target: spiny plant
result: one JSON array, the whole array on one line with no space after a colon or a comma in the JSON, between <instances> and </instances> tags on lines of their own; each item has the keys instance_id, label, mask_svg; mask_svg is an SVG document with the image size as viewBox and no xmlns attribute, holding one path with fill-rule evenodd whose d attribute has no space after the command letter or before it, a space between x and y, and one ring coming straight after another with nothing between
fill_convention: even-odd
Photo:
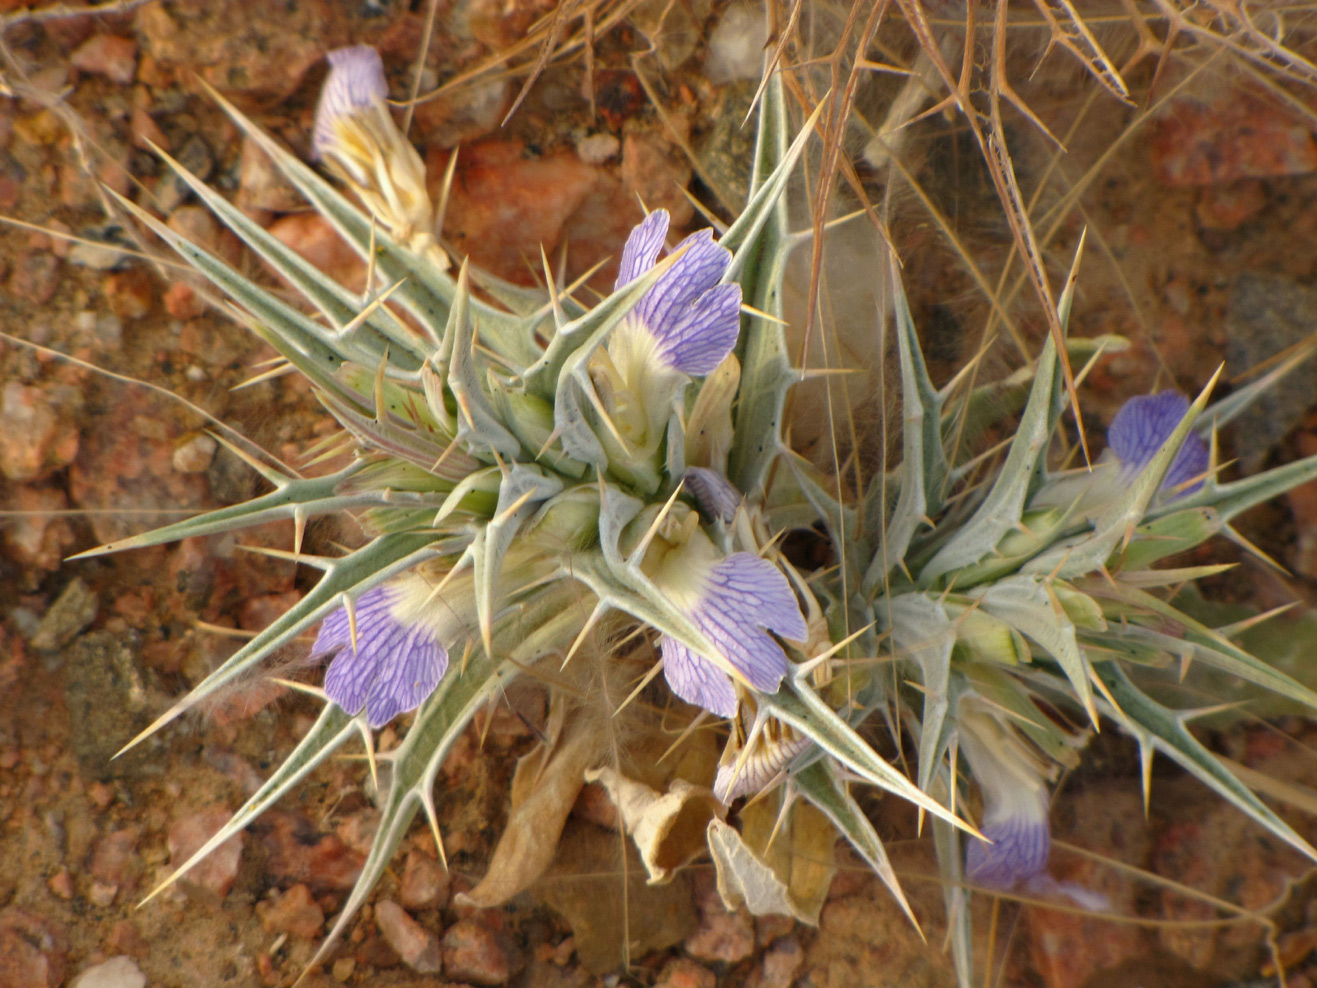
<instances>
[{"instance_id":1,"label":"spiny plant","mask_svg":"<svg viewBox=\"0 0 1317 988\"><path fill-rule=\"evenodd\" d=\"M933 819L961 983L973 972L965 898L973 888L1090 896L1047 879L1049 782L1077 760L1088 730L1114 723L1139 743L1146 791L1153 752L1163 753L1279 837L1315 858L1316 852L1187 730L1195 711L1167 708L1144 689L1144 671L1197 661L1316 710L1317 695L1173 606L1171 591L1221 567L1154 567L1231 528L1238 514L1317 474L1317 457L1227 484L1218 479L1215 432L1307 353L1217 403L1167 392L1133 400L1111 425L1108 458L1090 468L1060 469L1052 456L1066 404L1065 357L1089 364L1123 341L1066 339L1079 256L1057 301L1058 326L1035 361L1004 381L972 387L963 373L939 390L931 382L894 263L870 274L888 281L894 302L890 326L899 360L901 462L849 498L783 441L787 391L799 380L783 341L783 284L788 256L813 235L790 230L784 195L820 117L817 111L792 139L781 76L770 75L760 100L750 199L726 230L697 232L667 250L668 214L652 211L627 240L613 292L587 308L545 270L545 291L523 290L449 258L441 246L422 165L389 114L379 55L361 47L336 51L317 117L314 151L347 195L216 95L223 108L370 266L364 297L349 291L306 262L167 155L194 193L315 310L304 312L126 200L119 203L232 300L235 313L310 383L342 428L351 463L322 477L295 476L236 449L274 488L258 498L97 549L90 556L291 518L297 535L289 557L324 572L316 586L151 725L131 746L240 679L319 623L311 660L329 659L321 688L300 684L324 709L287 759L179 875L249 824L355 736L366 744L382 820L359 879L327 939L339 934L382 876L418 811L440 837L434 787L441 764L473 717L515 679L541 683L560 726L572 699L564 675L588 651L619 665L641 654L652 670L638 686L689 731L709 717L727 720L728 740L717 770L659 791L596 758L590 739L563 727L558 746L583 748L563 763L610 786L653 881L663 881L706 845L726 901L816 922L828 876L793 869L780 834L817 847L845 837L911 913L875 828L851 790L864 783L905 798ZM361 546L330 558L301 551L308 518L348 512L368 536ZM802 572L781 549L784 535L819 531L832 543L829 565ZM878 725L914 741L914 777L878 753L871 731ZM1017 410L1020 422L1005 447L971 457L957 437L1003 427ZM410 720L397 748L374 753L373 732L400 718ZM698 817L699 849L685 845L675 815ZM726 822L728 806L749 796L741 832ZM977 786L984 811L966 813Z\"/></svg>"}]
</instances>

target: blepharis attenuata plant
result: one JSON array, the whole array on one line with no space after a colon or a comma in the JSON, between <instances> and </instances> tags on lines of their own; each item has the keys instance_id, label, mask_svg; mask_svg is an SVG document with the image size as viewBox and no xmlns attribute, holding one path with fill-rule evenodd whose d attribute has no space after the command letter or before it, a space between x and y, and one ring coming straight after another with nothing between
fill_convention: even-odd
<instances>
[{"instance_id":1,"label":"blepharis attenuata plant","mask_svg":"<svg viewBox=\"0 0 1317 988\"><path fill-rule=\"evenodd\" d=\"M588 307L547 274L543 293L509 285L444 252L422 161L392 119L379 55L360 46L333 52L312 142L319 168L306 165L223 100L220 105L370 266L365 295L350 291L308 263L175 161L169 161L200 199L307 303L297 307L123 199L124 207L226 296L241 319L308 380L351 444L351 463L331 473L303 478L247 456L272 489L255 499L92 551L102 554L291 518L298 536L288 555L323 572L313 590L155 721L142 738L265 665L274 652L315 631L305 691L324 707L293 753L179 874L250 823L354 738L365 742L382 820L359 880L328 938L337 937L380 879L419 812L438 834L436 775L471 719L518 679L545 691L561 767L553 785L604 781L654 883L700 855L711 856L725 901L816 922L827 883L784 866L771 841L792 829L819 847L846 840L910 911L876 829L854 794L869 785L912 803L932 822L962 980L971 969L963 900L973 889L1092 899L1048 876L1050 787L1096 729L1114 727L1135 738L1146 770L1160 752L1303 854L1316 852L1187 730L1192 712L1163 706L1140 684L1145 671L1196 661L1317 710L1317 695L1174 606L1170 591L1220 568L1157 565L1223 533L1239 514L1317 475L1317 457L1229 483L1219 481L1215 434L1300 358L1217 401L1167 391L1132 399L1112 422L1103 459L1062 470L1053 451L1073 379L1123 340L1049 339L1034 362L1007 381L973 387L963 375L933 387L894 263L862 274L889 284L891 318L872 332L894 344L901 409L900 460L853 497L790 448L783 410L799 376L785 346L783 288L789 258L812 234L791 229L786 199L819 115L792 128L781 77L771 74L760 98L750 195L733 223L675 239L667 212L652 210L627 238L612 293ZM661 707L670 734L721 724L721 761L660 782L630 777L595 719L573 716L582 661L644 671L611 702ZM366 537L333 557L304 554L300 540L308 518L350 514ZM793 532L817 532L831 547L827 563L810 570L782 548ZM1019 413L1005 447L974 456L957 441ZM728 822L730 809L767 805L778 816L770 832L751 835ZM914 756L896 764L874 747L875 727L909 738ZM535 880L530 872L476 898L491 905ZM1063 331L1074 300L1076 261L1055 308ZM374 752L374 733L391 724L402 737L396 748Z\"/></svg>"}]
</instances>

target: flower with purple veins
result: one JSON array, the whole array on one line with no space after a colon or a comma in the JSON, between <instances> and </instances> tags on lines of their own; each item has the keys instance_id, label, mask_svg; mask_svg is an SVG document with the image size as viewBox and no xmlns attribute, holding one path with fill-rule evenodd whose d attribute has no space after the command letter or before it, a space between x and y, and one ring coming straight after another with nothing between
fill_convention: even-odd
<instances>
[{"instance_id":1,"label":"flower with purple veins","mask_svg":"<svg viewBox=\"0 0 1317 988\"><path fill-rule=\"evenodd\" d=\"M1031 880L1045 870L1050 852L1050 831L1046 791L1012 790L1006 798L989 802L988 791L985 787L985 811L981 831L990 843L971 838L966 855L966 873L971 883L994 889L1006 890Z\"/></svg>"},{"instance_id":2,"label":"flower with purple veins","mask_svg":"<svg viewBox=\"0 0 1317 988\"><path fill-rule=\"evenodd\" d=\"M433 620L420 617L420 607L428 598L428 585L417 579L418 587L410 588L400 582L378 585L355 599L351 619L346 606L333 612L323 621L310 656L313 660L333 655L323 684L327 696L347 713L355 716L365 709L369 726L378 729L400 714L416 709L433 693L448 668L448 650L440 640L443 628ZM442 614L443 604L430 605Z\"/></svg>"},{"instance_id":3,"label":"flower with purple veins","mask_svg":"<svg viewBox=\"0 0 1317 988\"><path fill-rule=\"evenodd\" d=\"M1003 726L994 716L966 707L963 700L960 715L960 745L981 792L984 806L980 830L987 841L970 838L966 852L966 876L972 884L1005 891L1029 882L1045 872L1050 850L1049 796L1047 785L1047 764L1010 728Z\"/></svg>"},{"instance_id":4,"label":"flower with purple veins","mask_svg":"<svg viewBox=\"0 0 1317 988\"><path fill-rule=\"evenodd\" d=\"M718 284L731 261L731 252L714 242L712 230L704 228L681 241L673 251L686 253L647 291L627 320L653 337L656 357L661 364L692 376L705 376L716 368L735 346L740 328L741 287L738 283ZM656 264L671 221L666 210L660 209L649 214L628 236L615 285L616 291L645 273Z\"/></svg>"},{"instance_id":5,"label":"flower with purple veins","mask_svg":"<svg viewBox=\"0 0 1317 988\"><path fill-rule=\"evenodd\" d=\"M350 186L372 215L409 247L444 269L449 260L436 241L435 218L427 187L425 166L416 150L396 126L386 103L387 87L381 58L374 48L360 45L329 51L330 72L325 81L317 107L312 146L313 157L322 161Z\"/></svg>"},{"instance_id":6,"label":"flower with purple veins","mask_svg":"<svg viewBox=\"0 0 1317 988\"><path fill-rule=\"evenodd\" d=\"M719 651L721 659L758 692L775 693L790 666L783 648L769 631L795 641L805 640L808 628L787 578L770 562L746 551L720 558L707 536L697 532L687 545L668 554L655 581ZM732 678L718 663L692 650L666 634L659 640L665 676L672 691L684 700L726 718L735 715L738 696Z\"/></svg>"},{"instance_id":7,"label":"flower with purple veins","mask_svg":"<svg viewBox=\"0 0 1317 988\"><path fill-rule=\"evenodd\" d=\"M720 283L731 261L732 253L714 241L712 230L704 229L685 238L673 251L683 252L612 332L606 350L591 366L608 411L622 435L638 447L655 447L682 385L691 377L708 375L732 352L740 331L741 286L735 283ZM620 289L650 270L659 260L671 221L666 209L651 212L627 237L614 290Z\"/></svg>"},{"instance_id":8,"label":"flower with purple veins","mask_svg":"<svg viewBox=\"0 0 1317 988\"><path fill-rule=\"evenodd\" d=\"M331 68L321 93L316 112L312 145L313 156L319 160L339 139L336 128L338 121L385 105L387 87L382 60L374 48L363 44L331 51L326 55Z\"/></svg>"},{"instance_id":9,"label":"flower with purple veins","mask_svg":"<svg viewBox=\"0 0 1317 988\"><path fill-rule=\"evenodd\" d=\"M702 514L711 519L731 523L744 499L740 492L718 471L700 467L688 467L682 481L698 506Z\"/></svg>"},{"instance_id":10,"label":"flower with purple veins","mask_svg":"<svg viewBox=\"0 0 1317 988\"><path fill-rule=\"evenodd\" d=\"M1143 470L1187 413L1190 403L1184 395L1175 391L1164 391L1159 393L1133 397L1125 403L1112 421L1107 434L1108 445L1121 464L1125 475L1132 476ZM1175 498L1199 490L1209 466L1209 450L1197 432L1191 431L1175 456L1163 480L1161 489Z\"/></svg>"}]
</instances>

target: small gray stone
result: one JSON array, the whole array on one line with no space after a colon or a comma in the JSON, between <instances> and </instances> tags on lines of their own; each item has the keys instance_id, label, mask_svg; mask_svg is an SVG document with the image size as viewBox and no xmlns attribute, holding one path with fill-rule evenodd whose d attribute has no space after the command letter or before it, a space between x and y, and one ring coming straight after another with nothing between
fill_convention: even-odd
<instances>
[{"instance_id":1,"label":"small gray stone","mask_svg":"<svg viewBox=\"0 0 1317 988\"><path fill-rule=\"evenodd\" d=\"M121 268L131 261L125 248L132 248L132 243L118 224L111 223L98 226L87 227L79 231L79 236L88 242L76 242L69 250L67 259L72 264L97 270L106 271Z\"/></svg>"},{"instance_id":2,"label":"small gray stone","mask_svg":"<svg viewBox=\"0 0 1317 988\"><path fill-rule=\"evenodd\" d=\"M32 647L40 651L54 652L62 649L95 620L99 607L98 595L79 577L75 577L64 590L43 616L31 640Z\"/></svg>"},{"instance_id":3,"label":"small gray stone","mask_svg":"<svg viewBox=\"0 0 1317 988\"><path fill-rule=\"evenodd\" d=\"M210 177L215 165L213 152L201 136L194 134L186 142L175 156L179 164L198 179L205 180ZM171 169L160 182L155 192L155 205L165 214L171 213L191 195L191 187Z\"/></svg>"},{"instance_id":4,"label":"small gray stone","mask_svg":"<svg viewBox=\"0 0 1317 988\"><path fill-rule=\"evenodd\" d=\"M1253 273L1241 274L1233 287L1226 316L1228 366L1233 374L1244 372L1307 338L1317 323L1317 290L1294 282L1282 276ZM1308 408L1317 402L1317 377L1312 360L1301 366L1266 391L1231 423L1234 436L1248 438L1234 442L1245 474L1254 472L1263 462L1268 452L1296 426Z\"/></svg>"},{"instance_id":5,"label":"small gray stone","mask_svg":"<svg viewBox=\"0 0 1317 988\"><path fill-rule=\"evenodd\" d=\"M140 644L136 633L121 635L100 631L83 635L64 651L66 667L65 702L75 729L71 738L80 768L87 778L98 779L156 774L163 770L161 762L152 756L147 744L116 758L115 753L149 723L151 712L163 699L137 658Z\"/></svg>"},{"instance_id":6,"label":"small gray stone","mask_svg":"<svg viewBox=\"0 0 1317 988\"><path fill-rule=\"evenodd\" d=\"M75 977L68 988L144 988L147 981L146 977L129 956L120 955L85 970Z\"/></svg>"},{"instance_id":7,"label":"small gray stone","mask_svg":"<svg viewBox=\"0 0 1317 988\"><path fill-rule=\"evenodd\" d=\"M397 903L387 899L378 901L375 907L375 920L381 934L406 965L418 973L438 973L442 965L438 938L419 924Z\"/></svg>"}]
</instances>

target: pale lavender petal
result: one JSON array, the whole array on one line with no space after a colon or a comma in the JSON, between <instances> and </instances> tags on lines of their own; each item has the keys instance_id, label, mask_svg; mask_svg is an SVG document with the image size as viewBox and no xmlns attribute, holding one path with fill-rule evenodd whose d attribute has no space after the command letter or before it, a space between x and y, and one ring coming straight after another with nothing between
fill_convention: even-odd
<instances>
[{"instance_id":1,"label":"pale lavender petal","mask_svg":"<svg viewBox=\"0 0 1317 988\"><path fill-rule=\"evenodd\" d=\"M312 146L314 156L319 157L334 138L333 121L344 114L350 114L384 101L387 95L387 88L382 61L377 51L370 46L358 45L330 51L327 56L331 68L323 86L317 107Z\"/></svg>"},{"instance_id":2,"label":"pale lavender petal","mask_svg":"<svg viewBox=\"0 0 1317 988\"><path fill-rule=\"evenodd\" d=\"M1125 468L1136 473L1144 468L1171 434L1189 409L1189 401L1181 392L1165 391L1152 395L1137 396L1126 402L1112 421L1107 434L1108 445ZM1191 431L1175 457L1163 481L1162 489L1172 490L1205 473L1209 464L1209 450L1197 432ZM1200 481L1178 493L1188 494L1202 486Z\"/></svg>"},{"instance_id":3,"label":"pale lavender petal","mask_svg":"<svg viewBox=\"0 0 1317 988\"><path fill-rule=\"evenodd\" d=\"M720 472L700 467L690 467L686 471L683 478L685 486L695 500L701 512L708 517L730 523L734 518L743 500L741 493Z\"/></svg>"},{"instance_id":4,"label":"pale lavender petal","mask_svg":"<svg viewBox=\"0 0 1317 988\"><path fill-rule=\"evenodd\" d=\"M687 237L675 250L686 250L637 305L635 315L657 341L659 356L669 367L700 377L713 371L735 346L740 327L741 287L737 284L720 285L719 281L731 260L731 252L714 242L711 230L705 229Z\"/></svg>"},{"instance_id":5,"label":"pale lavender petal","mask_svg":"<svg viewBox=\"0 0 1317 988\"><path fill-rule=\"evenodd\" d=\"M631 231L625 244L614 289L620 289L653 267L657 261L666 239L670 220L668 212L662 208L652 212Z\"/></svg>"},{"instance_id":6,"label":"pale lavender petal","mask_svg":"<svg viewBox=\"0 0 1317 988\"><path fill-rule=\"evenodd\" d=\"M689 236L678 244L672 253L684 252L641 300L636 309L637 314L646 325L653 328L672 322L681 316L685 309L718 284L732 257L730 251L714 242L712 230L706 228Z\"/></svg>"},{"instance_id":7,"label":"pale lavender petal","mask_svg":"<svg viewBox=\"0 0 1317 988\"><path fill-rule=\"evenodd\" d=\"M432 694L446 671L448 664L447 650L436 642L429 631L419 626L408 629L398 626L403 635L396 643L390 661L380 663L366 702L368 721L372 728L379 728L400 714L417 708Z\"/></svg>"},{"instance_id":8,"label":"pale lavender petal","mask_svg":"<svg viewBox=\"0 0 1317 988\"><path fill-rule=\"evenodd\" d=\"M688 616L717 651L718 657L737 671L755 689L769 694L777 691L790 666L783 648L764 628L801 640L808 631L790 584L776 566L750 553L734 553L709 567L699 580L700 589ZM679 696L722 716L733 716L737 700L731 676L708 656L695 653L666 635L659 641L668 682Z\"/></svg>"},{"instance_id":9,"label":"pale lavender petal","mask_svg":"<svg viewBox=\"0 0 1317 988\"><path fill-rule=\"evenodd\" d=\"M683 700L729 719L736 714L737 701L734 687L730 677L707 659L691 651L675 640L665 635L660 638L660 649L664 664L664 674L672 691Z\"/></svg>"},{"instance_id":10,"label":"pale lavender petal","mask_svg":"<svg viewBox=\"0 0 1317 988\"><path fill-rule=\"evenodd\" d=\"M727 660L757 691L775 693L790 666L780 644L765 631L764 626L789 638L803 639L807 632L799 607L786 579L774 565L750 553L735 553L713 566L706 580L705 591L690 617Z\"/></svg>"},{"instance_id":11,"label":"pale lavender petal","mask_svg":"<svg viewBox=\"0 0 1317 988\"><path fill-rule=\"evenodd\" d=\"M370 727L379 728L399 714L416 708L432 693L448 667L447 651L424 624L401 624L394 615L392 606L397 595L387 586L378 586L362 594L354 604L356 635L354 648L347 608L337 609L323 622L310 656L315 659L336 652L325 675L324 688L329 698L349 714L356 715L365 707Z\"/></svg>"},{"instance_id":12,"label":"pale lavender petal","mask_svg":"<svg viewBox=\"0 0 1317 988\"><path fill-rule=\"evenodd\" d=\"M322 623L310 655L311 660L318 659L352 643L352 630L347 607L340 607L329 615ZM357 624L358 637L360 636L362 624L374 625L381 620L391 620L390 607L396 595L386 584L380 584L362 593L353 602L353 611Z\"/></svg>"},{"instance_id":13,"label":"pale lavender petal","mask_svg":"<svg viewBox=\"0 0 1317 988\"><path fill-rule=\"evenodd\" d=\"M658 353L667 365L692 376L704 376L716 369L732 350L738 339L740 328L741 286L735 283L715 286L680 310L673 309L664 321L645 322L658 343Z\"/></svg>"},{"instance_id":14,"label":"pale lavender petal","mask_svg":"<svg viewBox=\"0 0 1317 988\"><path fill-rule=\"evenodd\" d=\"M971 883L993 889L1008 890L1037 876L1046 868L1050 849L1050 825L1045 813L1040 816L1029 813L1016 813L985 821L981 829L991 844L971 837L966 854L966 874Z\"/></svg>"},{"instance_id":15,"label":"pale lavender petal","mask_svg":"<svg viewBox=\"0 0 1317 988\"><path fill-rule=\"evenodd\" d=\"M802 641L807 637L808 631L797 600L785 575L772 563L751 553L740 552L732 554L713 566L708 582L708 597L727 601L725 606L739 609L746 619L754 621L791 640Z\"/></svg>"}]
</instances>

